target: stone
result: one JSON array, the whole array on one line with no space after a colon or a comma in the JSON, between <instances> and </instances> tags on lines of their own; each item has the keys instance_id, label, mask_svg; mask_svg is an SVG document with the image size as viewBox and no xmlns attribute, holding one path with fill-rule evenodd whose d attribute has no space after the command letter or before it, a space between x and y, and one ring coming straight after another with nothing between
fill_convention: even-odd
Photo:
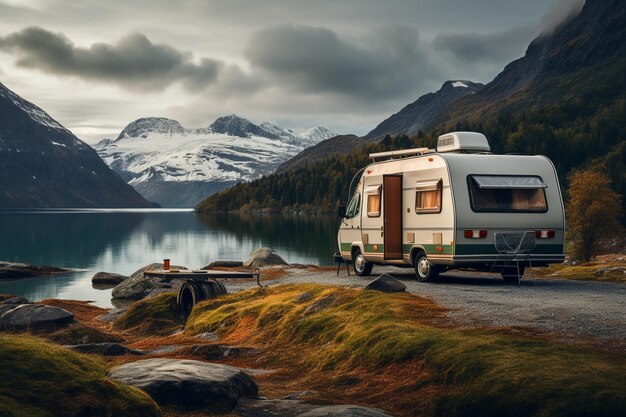
<instances>
[{"instance_id":1,"label":"stone","mask_svg":"<svg viewBox=\"0 0 626 417\"><path fill-rule=\"evenodd\" d=\"M87 344L71 345L67 345L66 347L72 350L83 353L93 354L97 354L105 356L118 356L128 354L138 355L142 355L144 353L137 350L131 349L118 343L85 343Z\"/></svg>"},{"instance_id":2,"label":"stone","mask_svg":"<svg viewBox=\"0 0 626 417\"><path fill-rule=\"evenodd\" d=\"M406 285L397 279L392 276L388 274L383 274L368 284L365 288L365 290L374 290L387 293L404 292L406 289Z\"/></svg>"},{"instance_id":3,"label":"stone","mask_svg":"<svg viewBox=\"0 0 626 417\"><path fill-rule=\"evenodd\" d=\"M289 264L279 255L272 249L268 247L262 247L257 249L244 261L243 266L246 267L258 268L266 266L270 266L281 265L288 266Z\"/></svg>"},{"instance_id":4,"label":"stone","mask_svg":"<svg viewBox=\"0 0 626 417\"><path fill-rule=\"evenodd\" d=\"M58 327L69 323L73 321L74 315L66 310L58 307L49 306L41 304L20 304L11 309L4 311L0 317L0 329L6 329L15 330L31 328L50 327Z\"/></svg>"},{"instance_id":5,"label":"stone","mask_svg":"<svg viewBox=\"0 0 626 417\"><path fill-rule=\"evenodd\" d=\"M222 345L214 344L206 344L202 345L194 345L190 347L191 355L196 356L202 357L203 359L210 360L221 359L228 356L230 351L228 347Z\"/></svg>"},{"instance_id":6,"label":"stone","mask_svg":"<svg viewBox=\"0 0 626 417\"><path fill-rule=\"evenodd\" d=\"M128 277L120 274L104 272L97 272L92 278L92 284L100 286L115 286L119 284L128 278Z\"/></svg>"},{"instance_id":7,"label":"stone","mask_svg":"<svg viewBox=\"0 0 626 417\"><path fill-rule=\"evenodd\" d=\"M217 341L219 340L219 336L215 333L211 332L203 332L205 333L200 333L195 336L195 337L206 340L211 341Z\"/></svg>"},{"instance_id":8,"label":"stone","mask_svg":"<svg viewBox=\"0 0 626 417\"><path fill-rule=\"evenodd\" d=\"M126 279L115 287L112 291L112 298L124 299L139 300L144 298L151 294L162 292L162 290L171 291L175 290L181 286L183 281L177 280L176 286L171 283L164 282L155 277L144 277L144 271L149 270L159 270L163 267L162 263L153 263L137 270ZM173 265L170 268L175 269L186 270L186 267Z\"/></svg>"},{"instance_id":9,"label":"stone","mask_svg":"<svg viewBox=\"0 0 626 417\"><path fill-rule=\"evenodd\" d=\"M317 407L299 400L289 399L283 399L247 398L241 400L234 411L239 415L245 416L266 417L294 417Z\"/></svg>"},{"instance_id":10,"label":"stone","mask_svg":"<svg viewBox=\"0 0 626 417\"><path fill-rule=\"evenodd\" d=\"M16 263L4 261L0 261L0 279L17 279L45 275L52 275L68 272L70 270L66 269L48 266L39 266L21 263Z\"/></svg>"},{"instance_id":11,"label":"stone","mask_svg":"<svg viewBox=\"0 0 626 417\"><path fill-rule=\"evenodd\" d=\"M227 268L239 267L243 266L243 261L214 261L200 269L207 270L217 267L229 267Z\"/></svg>"},{"instance_id":12,"label":"stone","mask_svg":"<svg viewBox=\"0 0 626 417\"><path fill-rule=\"evenodd\" d=\"M237 368L220 364L208 363L192 360L185 360L161 358L156 358L127 363L113 368L109 371L109 377L122 383L144 390L160 405L174 405L190 409L197 409L210 406L219 409L233 409L241 397L255 397L258 393L258 387L253 378Z\"/></svg>"},{"instance_id":13,"label":"stone","mask_svg":"<svg viewBox=\"0 0 626 417\"><path fill-rule=\"evenodd\" d=\"M336 405L332 406L327 406L317 407L309 411L297 415L297 417L391 417L390 415L385 413L381 410L366 407L350 405Z\"/></svg>"},{"instance_id":14,"label":"stone","mask_svg":"<svg viewBox=\"0 0 626 417\"><path fill-rule=\"evenodd\" d=\"M13 296L11 297L6 299L2 301L0 301L0 304L7 305L8 305L31 304L31 302L27 299L23 297Z\"/></svg>"}]
</instances>

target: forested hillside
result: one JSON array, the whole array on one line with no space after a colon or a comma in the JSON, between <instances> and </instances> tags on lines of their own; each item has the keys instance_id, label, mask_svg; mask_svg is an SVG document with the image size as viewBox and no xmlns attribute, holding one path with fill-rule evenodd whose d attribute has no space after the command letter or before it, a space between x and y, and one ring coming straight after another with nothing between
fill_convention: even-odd
<instances>
[{"instance_id":1,"label":"forested hillside","mask_svg":"<svg viewBox=\"0 0 626 417\"><path fill-rule=\"evenodd\" d=\"M452 126L450 130L465 130L483 132L488 138L493 151L499 153L544 154L555 162L563 188L567 188L566 179L571 170L594 164L603 163L613 182L614 188L623 195L626 189L626 126L623 122L626 118L626 99L621 99L608 106L603 106L594 112L582 101L546 106L508 116L493 116L481 122L468 122ZM349 184L354 174L368 163L367 153L424 146L434 148L437 136L448 129L435 129L426 135L387 137L380 143L360 148L350 154L311 163L303 168L268 176L252 182L241 184L205 199L197 208L202 211L220 211L264 209L279 210L334 211L338 205L345 203Z\"/></svg>"},{"instance_id":2,"label":"forested hillside","mask_svg":"<svg viewBox=\"0 0 626 417\"><path fill-rule=\"evenodd\" d=\"M494 153L544 154L556 164L563 189L567 190L566 178L571 171L599 163L612 180L614 189L623 195L626 191L626 57L626 6L619 0L588 0L578 16L560 26L551 35L541 35L530 44L525 56L507 65L496 78L474 94L464 96L450 103L440 114L440 119L424 130L392 139L388 136L380 143L359 148L349 154L311 162L298 168L246 184L242 184L206 199L196 207L200 211L292 208L331 211L345 200L348 185L355 172L366 164L368 152L426 146L434 148L438 134L461 130L477 131L486 135Z\"/></svg>"}]
</instances>

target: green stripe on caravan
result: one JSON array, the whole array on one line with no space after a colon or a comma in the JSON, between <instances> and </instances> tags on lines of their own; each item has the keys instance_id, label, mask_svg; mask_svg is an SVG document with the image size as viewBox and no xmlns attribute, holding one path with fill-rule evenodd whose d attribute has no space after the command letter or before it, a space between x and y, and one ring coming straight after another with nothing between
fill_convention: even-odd
<instances>
[{"instance_id":1,"label":"green stripe on caravan","mask_svg":"<svg viewBox=\"0 0 626 417\"><path fill-rule=\"evenodd\" d=\"M450 132L439 137L436 150L427 148L401 149L370 154L371 163L357 172L349 184L350 202L339 211L342 218L337 237L344 259L351 258L352 242L357 242L363 253L352 261L357 275L370 275L373 265L414 266L419 281L430 281L441 272L456 268L473 268L478 270L502 272L503 279L518 282L526 264L541 266L563 262L564 209L556 169L548 158L538 155L496 155L492 153L486 137L478 132ZM407 257L413 247L423 247L426 256ZM500 254L506 254L516 267L500 263Z\"/></svg>"}]
</instances>

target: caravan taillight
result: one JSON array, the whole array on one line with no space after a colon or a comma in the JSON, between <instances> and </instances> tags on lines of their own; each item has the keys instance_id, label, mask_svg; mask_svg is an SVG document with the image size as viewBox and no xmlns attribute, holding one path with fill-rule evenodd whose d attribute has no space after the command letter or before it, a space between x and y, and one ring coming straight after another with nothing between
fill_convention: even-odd
<instances>
[{"instance_id":1,"label":"caravan taillight","mask_svg":"<svg viewBox=\"0 0 626 417\"><path fill-rule=\"evenodd\" d=\"M550 239L555 237L555 231L553 230L535 230L535 234L536 238L545 239L550 238Z\"/></svg>"},{"instance_id":2,"label":"caravan taillight","mask_svg":"<svg viewBox=\"0 0 626 417\"><path fill-rule=\"evenodd\" d=\"M470 239L486 238L487 236L487 230L484 230L472 229L470 230L465 230L464 233L464 237Z\"/></svg>"}]
</instances>

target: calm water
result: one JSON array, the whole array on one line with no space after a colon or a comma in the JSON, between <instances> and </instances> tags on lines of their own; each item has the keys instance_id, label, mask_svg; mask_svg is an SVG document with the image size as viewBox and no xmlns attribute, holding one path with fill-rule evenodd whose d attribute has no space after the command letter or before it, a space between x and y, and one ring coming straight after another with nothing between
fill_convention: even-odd
<instances>
[{"instance_id":1,"label":"calm water","mask_svg":"<svg viewBox=\"0 0 626 417\"><path fill-rule=\"evenodd\" d=\"M271 246L290 263L332 264L332 255L336 250L337 218L324 216L285 216L213 214L202 215L180 210L48 210L44 211L0 212L0 260L80 269L79 271L51 277L32 278L14 281L0 281L0 293L9 293L23 296L35 301L47 298L59 298L83 300L93 300L96 305L110 307L110 291L91 288L91 277L98 271L114 272L128 275L151 262L162 262L163 258L171 258L171 263L197 269L215 260L243 260L255 249L261 246Z\"/></svg>"}]
</instances>

